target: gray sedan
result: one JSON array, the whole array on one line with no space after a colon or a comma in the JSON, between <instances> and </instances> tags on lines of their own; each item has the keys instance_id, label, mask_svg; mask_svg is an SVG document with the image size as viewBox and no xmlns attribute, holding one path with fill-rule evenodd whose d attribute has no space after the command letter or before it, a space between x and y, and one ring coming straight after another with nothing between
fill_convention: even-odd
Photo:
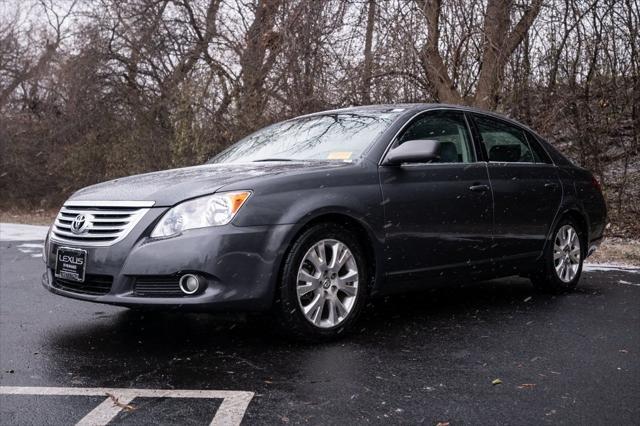
<instances>
[{"instance_id":1,"label":"gray sedan","mask_svg":"<svg viewBox=\"0 0 640 426\"><path fill-rule=\"evenodd\" d=\"M512 275L529 276L535 286L547 291L564 292L577 286L584 259L599 245L606 222L606 207L598 184L591 173L573 164L530 129L502 116L463 107L426 104L368 106L321 112L281 122L251 134L203 165L122 178L80 189L65 203L50 230L45 245L46 270L42 284L53 293L82 300L138 308L159 308L207 311L270 311L283 328L303 338L330 338L352 327L369 297L450 282L457 277L479 279Z\"/></svg>"}]
</instances>

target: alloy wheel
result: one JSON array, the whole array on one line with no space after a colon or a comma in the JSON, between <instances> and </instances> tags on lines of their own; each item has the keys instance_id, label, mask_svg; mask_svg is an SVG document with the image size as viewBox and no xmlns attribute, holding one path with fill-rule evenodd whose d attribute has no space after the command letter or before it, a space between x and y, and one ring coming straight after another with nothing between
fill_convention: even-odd
<instances>
[{"instance_id":1,"label":"alloy wheel","mask_svg":"<svg viewBox=\"0 0 640 426\"><path fill-rule=\"evenodd\" d=\"M358 284L358 267L355 257L346 244L334 239L324 239L314 244L307 252L303 258L299 267L296 286L298 302L306 319L317 327L324 328L334 327L344 321L354 308L359 289Z\"/></svg>"},{"instance_id":2,"label":"alloy wheel","mask_svg":"<svg viewBox=\"0 0 640 426\"><path fill-rule=\"evenodd\" d=\"M580 266L581 256L580 239L576 231L572 225L562 225L556 234L554 241L553 261L556 274L560 280L566 283L571 282L576 276Z\"/></svg>"}]
</instances>

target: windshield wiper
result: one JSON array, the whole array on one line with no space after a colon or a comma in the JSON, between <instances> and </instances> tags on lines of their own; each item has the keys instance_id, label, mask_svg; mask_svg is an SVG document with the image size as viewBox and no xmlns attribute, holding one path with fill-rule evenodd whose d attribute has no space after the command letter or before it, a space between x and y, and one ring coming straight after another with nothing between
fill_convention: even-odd
<instances>
[{"instance_id":1,"label":"windshield wiper","mask_svg":"<svg viewBox=\"0 0 640 426\"><path fill-rule=\"evenodd\" d=\"M273 162L279 161L283 161L281 162L288 161L294 161L290 159L280 158L265 158L263 159L253 160L253 162L264 162L275 161Z\"/></svg>"}]
</instances>

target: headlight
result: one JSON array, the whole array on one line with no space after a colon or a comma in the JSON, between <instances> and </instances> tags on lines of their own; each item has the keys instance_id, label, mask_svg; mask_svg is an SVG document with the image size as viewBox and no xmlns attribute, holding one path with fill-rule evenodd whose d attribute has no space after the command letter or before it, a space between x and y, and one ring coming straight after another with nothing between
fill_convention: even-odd
<instances>
[{"instance_id":1,"label":"headlight","mask_svg":"<svg viewBox=\"0 0 640 426\"><path fill-rule=\"evenodd\" d=\"M164 215L151 233L151 237L168 237L179 233L185 230L213 226L218 226L228 224L250 195L250 191L243 191L239 192L234 192L220 193L198 198L184 202L172 208L167 212Z\"/></svg>"}]
</instances>

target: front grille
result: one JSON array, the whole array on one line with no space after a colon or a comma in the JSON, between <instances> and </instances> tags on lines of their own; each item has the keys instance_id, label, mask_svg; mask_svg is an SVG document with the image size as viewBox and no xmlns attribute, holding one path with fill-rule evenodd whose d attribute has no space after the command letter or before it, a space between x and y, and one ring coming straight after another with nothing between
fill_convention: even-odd
<instances>
[{"instance_id":1,"label":"front grille","mask_svg":"<svg viewBox=\"0 0 640 426\"><path fill-rule=\"evenodd\" d=\"M87 246L109 246L125 238L131 230L155 202L72 202L66 202L60 211L56 219L52 230L53 238L58 241L79 244ZM77 218L76 225L81 224L81 226L73 226Z\"/></svg>"},{"instance_id":2,"label":"front grille","mask_svg":"<svg viewBox=\"0 0 640 426\"><path fill-rule=\"evenodd\" d=\"M114 277L105 275L95 275L87 274L83 283L56 277L53 278L53 287L70 292L89 295L104 295L109 293L111 289Z\"/></svg>"},{"instance_id":3,"label":"front grille","mask_svg":"<svg viewBox=\"0 0 640 426\"><path fill-rule=\"evenodd\" d=\"M179 283L179 276L173 275L171 276L152 276L136 277L134 287L134 295L140 297L182 297L186 295L180 290Z\"/></svg>"}]
</instances>

